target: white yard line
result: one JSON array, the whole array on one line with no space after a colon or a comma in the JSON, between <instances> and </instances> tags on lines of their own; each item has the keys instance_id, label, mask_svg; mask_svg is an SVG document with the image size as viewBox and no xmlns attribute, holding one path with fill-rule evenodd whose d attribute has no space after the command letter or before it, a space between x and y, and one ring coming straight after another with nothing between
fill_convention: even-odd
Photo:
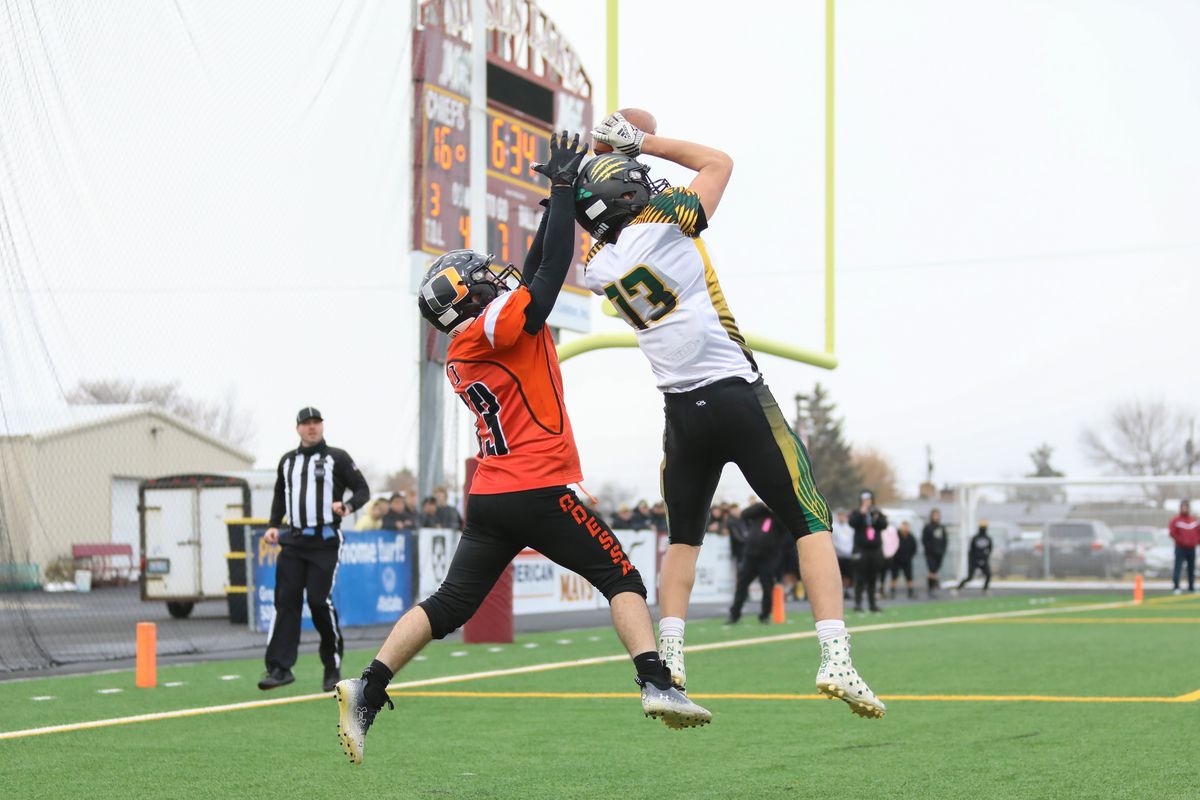
<instances>
[{"instance_id":1,"label":"white yard line","mask_svg":"<svg viewBox=\"0 0 1200 800\"><path fill-rule=\"evenodd\" d=\"M12 739L122 725L270 707L330 698L331 693L320 693L153 713L11 731L0 732L0 740ZM1040 608L857 626L849 628L852 633L861 633L950 624L983 620L1065 613L1074 613L1132 607L1132 601L1122 601L1055 608ZM630 656L621 654L539 664L393 683L390 688L397 690L492 678L627 661ZM789 641L815 637L815 631L800 632L688 646L686 650L693 653Z\"/></svg>"}]
</instances>

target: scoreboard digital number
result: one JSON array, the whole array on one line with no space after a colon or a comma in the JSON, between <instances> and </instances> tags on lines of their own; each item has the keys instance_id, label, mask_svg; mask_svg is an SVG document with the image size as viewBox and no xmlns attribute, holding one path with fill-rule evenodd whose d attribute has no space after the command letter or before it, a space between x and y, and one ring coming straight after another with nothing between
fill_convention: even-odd
<instances>
[{"instance_id":1,"label":"scoreboard digital number","mask_svg":"<svg viewBox=\"0 0 1200 800\"><path fill-rule=\"evenodd\" d=\"M421 147L416 173L419 178L419 249L436 256L453 249L470 248L469 145L468 101L465 97L425 82L422 106ZM489 107L487 115L487 246L477 248L494 254L499 262L521 265L531 246L543 211L538 202L548 194L547 180L529 170L531 165L548 160L551 131L523 120L498 108ZM578 230L576 261L581 261L592 244L586 232ZM576 280L567 289L581 289Z\"/></svg>"},{"instance_id":2,"label":"scoreboard digital number","mask_svg":"<svg viewBox=\"0 0 1200 800\"><path fill-rule=\"evenodd\" d=\"M535 128L515 118L489 109L488 116L488 144L490 177L498 177L504 180L516 181L517 185L529 187L544 194L546 181L530 171L532 165L543 162L548 158L549 150L550 131Z\"/></svg>"}]
</instances>

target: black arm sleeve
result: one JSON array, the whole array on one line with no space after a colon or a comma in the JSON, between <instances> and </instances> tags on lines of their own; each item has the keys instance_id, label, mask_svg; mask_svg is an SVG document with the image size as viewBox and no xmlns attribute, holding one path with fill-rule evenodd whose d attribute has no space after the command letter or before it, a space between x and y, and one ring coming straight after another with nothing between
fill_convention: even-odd
<instances>
[{"instance_id":1,"label":"black arm sleeve","mask_svg":"<svg viewBox=\"0 0 1200 800\"><path fill-rule=\"evenodd\" d=\"M271 512L268 527L276 528L280 527L286 509L285 492L285 482L283 474L283 464L285 459L281 459L278 467Z\"/></svg>"},{"instance_id":2,"label":"black arm sleeve","mask_svg":"<svg viewBox=\"0 0 1200 800\"><path fill-rule=\"evenodd\" d=\"M524 330L531 334L536 333L542 326L551 312L571 264L574 250L574 236L573 189L570 185L552 188L549 208L546 213L543 255L539 267L529 285L531 300L525 309L526 319Z\"/></svg>"},{"instance_id":3,"label":"black arm sleeve","mask_svg":"<svg viewBox=\"0 0 1200 800\"><path fill-rule=\"evenodd\" d=\"M345 487L353 493L349 501L352 511L363 508L370 499L370 490L365 478L347 453L342 451L342 458L337 460L335 469L340 473L340 477Z\"/></svg>"},{"instance_id":4,"label":"black arm sleeve","mask_svg":"<svg viewBox=\"0 0 1200 800\"><path fill-rule=\"evenodd\" d=\"M543 250L543 244L549 217L548 200L542 201L547 204L547 209L543 211L538 228L524 262L522 270L522 278L527 285L531 283L541 265Z\"/></svg>"}]
</instances>

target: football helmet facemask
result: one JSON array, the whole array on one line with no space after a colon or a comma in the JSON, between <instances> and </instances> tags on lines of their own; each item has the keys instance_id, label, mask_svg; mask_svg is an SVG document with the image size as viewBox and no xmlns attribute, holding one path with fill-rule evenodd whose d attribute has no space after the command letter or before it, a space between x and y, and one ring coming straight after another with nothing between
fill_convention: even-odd
<instances>
[{"instance_id":1,"label":"football helmet facemask","mask_svg":"<svg viewBox=\"0 0 1200 800\"><path fill-rule=\"evenodd\" d=\"M651 197L669 187L667 180L650 181L648 167L632 158L616 153L606 153L590 160L583 167L574 184L576 220L596 241L607 242L646 207Z\"/></svg>"},{"instance_id":2,"label":"football helmet facemask","mask_svg":"<svg viewBox=\"0 0 1200 800\"><path fill-rule=\"evenodd\" d=\"M500 270L494 263L494 256L481 254L472 250L461 249L447 252L433 262L422 281L418 293L418 307L423 317L436 329L451 336L455 336L468 326L494 298L503 292L518 288L523 283L520 274L512 264Z\"/></svg>"}]
</instances>

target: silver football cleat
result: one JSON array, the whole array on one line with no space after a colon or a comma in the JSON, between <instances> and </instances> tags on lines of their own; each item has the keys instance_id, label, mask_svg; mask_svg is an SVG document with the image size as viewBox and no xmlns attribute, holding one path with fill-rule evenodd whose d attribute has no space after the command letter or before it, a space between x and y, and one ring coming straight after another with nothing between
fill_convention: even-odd
<instances>
[{"instance_id":1,"label":"silver football cleat","mask_svg":"<svg viewBox=\"0 0 1200 800\"><path fill-rule=\"evenodd\" d=\"M679 729L702 726L711 722L712 717L711 712L692 701L686 694L673 686L666 689L660 689L650 683L642 683L641 700L645 716L661 720L668 728Z\"/></svg>"},{"instance_id":2,"label":"silver football cleat","mask_svg":"<svg viewBox=\"0 0 1200 800\"><path fill-rule=\"evenodd\" d=\"M339 739L343 750L353 764L362 764L365 745L365 737L379 710L368 703L364 695L366 680L359 678L342 680L336 684L334 692L339 708L338 731ZM386 702L389 707L395 708L390 699Z\"/></svg>"}]
</instances>

